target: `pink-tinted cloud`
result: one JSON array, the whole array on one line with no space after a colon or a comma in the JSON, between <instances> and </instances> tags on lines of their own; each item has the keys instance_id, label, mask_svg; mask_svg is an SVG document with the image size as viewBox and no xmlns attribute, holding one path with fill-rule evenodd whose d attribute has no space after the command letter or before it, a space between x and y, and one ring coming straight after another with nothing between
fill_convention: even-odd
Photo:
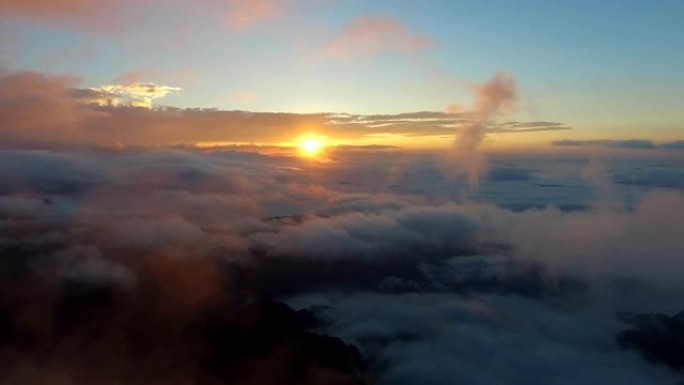
<instances>
[{"instance_id":1,"label":"pink-tinted cloud","mask_svg":"<svg viewBox=\"0 0 684 385\"><path fill-rule=\"evenodd\" d=\"M123 9L133 6L137 6L150 0L135 1L131 0L108 1L90 0L0 0L0 11L4 14L12 14L35 18L46 19L63 22L75 25L97 28L110 27L117 19L116 15L121 14Z\"/></svg>"},{"instance_id":2,"label":"pink-tinted cloud","mask_svg":"<svg viewBox=\"0 0 684 385\"><path fill-rule=\"evenodd\" d=\"M0 0L0 9L5 12L9 12L29 14L61 14L65 15L87 11L92 11L92 10L108 6L107 2L103 2L96 0L63 0L59 1L49 0Z\"/></svg>"},{"instance_id":3,"label":"pink-tinted cloud","mask_svg":"<svg viewBox=\"0 0 684 385\"><path fill-rule=\"evenodd\" d=\"M242 31L250 27L259 22L279 16L283 11L283 0L228 0L228 11L227 20L231 28L237 31Z\"/></svg>"},{"instance_id":4,"label":"pink-tinted cloud","mask_svg":"<svg viewBox=\"0 0 684 385\"><path fill-rule=\"evenodd\" d=\"M199 0L194 2L185 0L176 3L172 3L162 0L124 0L110 1L88 0L30 0L26 1L16 0L0 0L0 12L4 15L18 15L24 17L61 22L69 25L94 29L121 27L121 23L131 19L131 15L141 14L138 8L147 5L152 6L156 10L167 7L187 7L187 11L198 13L201 17L210 18L217 15L225 21L232 30L243 31L262 21L277 17L283 13L285 0Z\"/></svg>"},{"instance_id":5,"label":"pink-tinted cloud","mask_svg":"<svg viewBox=\"0 0 684 385\"><path fill-rule=\"evenodd\" d=\"M485 119L488 119L494 115L509 110L513 105L517 99L517 90L516 81L514 77L507 73L500 71L490 80L483 84L474 86L475 102L475 112L480 115Z\"/></svg>"},{"instance_id":6,"label":"pink-tinted cloud","mask_svg":"<svg viewBox=\"0 0 684 385\"><path fill-rule=\"evenodd\" d=\"M39 141L43 138L53 141L57 138L53 136L56 132L69 136L74 126L80 118L80 112L75 100L69 96L70 87L76 84L77 79L69 77L50 77L34 72L17 72L19 73L4 74L0 73L0 140L4 142L10 142L27 138L33 138Z\"/></svg>"},{"instance_id":7,"label":"pink-tinted cloud","mask_svg":"<svg viewBox=\"0 0 684 385\"><path fill-rule=\"evenodd\" d=\"M153 71L141 70L134 70L125 73L115 79L114 79L113 83L120 84L125 86L137 83L142 83L144 78L149 76Z\"/></svg>"},{"instance_id":8,"label":"pink-tinted cloud","mask_svg":"<svg viewBox=\"0 0 684 385\"><path fill-rule=\"evenodd\" d=\"M264 113L256 114L239 111L222 111L191 109L185 110L174 108L161 109L139 108L148 107L153 100L177 89L153 84L114 85L91 89L76 89L77 80L69 77L53 77L34 72L0 73L0 144L12 146L22 145L39 146L70 145L91 145L102 146L117 143L151 146L162 146L203 142L278 142L288 140L300 134L301 127L324 125L326 117L322 114L303 115L282 113Z\"/></svg>"},{"instance_id":9,"label":"pink-tinted cloud","mask_svg":"<svg viewBox=\"0 0 684 385\"><path fill-rule=\"evenodd\" d=\"M479 179L486 166L485 160L480 148L486 135L490 120L497 115L506 111L512 107L517 99L517 85L514 77L504 72L499 71L488 81L482 84L472 86L474 97L474 105L472 109L473 120L458 131L453 146L448 155L447 173L452 177L460 173L466 173L472 190L478 189ZM447 112L454 113L459 108L454 105L447 106Z\"/></svg>"},{"instance_id":10,"label":"pink-tinted cloud","mask_svg":"<svg viewBox=\"0 0 684 385\"><path fill-rule=\"evenodd\" d=\"M434 42L428 38L415 33L399 22L391 18L382 17L361 16L348 23L327 47L324 52L324 56L345 60L358 56L375 56L382 53L395 52L410 54L435 46Z\"/></svg>"}]
</instances>

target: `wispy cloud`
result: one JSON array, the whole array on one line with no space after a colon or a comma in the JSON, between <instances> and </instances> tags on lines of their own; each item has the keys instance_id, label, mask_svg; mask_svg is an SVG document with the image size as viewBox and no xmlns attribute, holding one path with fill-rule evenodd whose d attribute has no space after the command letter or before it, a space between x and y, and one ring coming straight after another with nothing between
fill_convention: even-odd
<instances>
[{"instance_id":1,"label":"wispy cloud","mask_svg":"<svg viewBox=\"0 0 684 385\"><path fill-rule=\"evenodd\" d=\"M237 31L242 31L262 21L279 16L283 11L283 0L227 0L228 8L227 20L230 27Z\"/></svg>"},{"instance_id":2,"label":"wispy cloud","mask_svg":"<svg viewBox=\"0 0 684 385\"><path fill-rule=\"evenodd\" d=\"M323 52L323 56L347 61L357 57L371 57L386 53L397 53L412 54L436 45L430 38L415 33L395 19L387 17L361 16L349 22L335 38L328 45Z\"/></svg>"},{"instance_id":3,"label":"wispy cloud","mask_svg":"<svg viewBox=\"0 0 684 385\"><path fill-rule=\"evenodd\" d=\"M71 25L96 29L116 25L127 20L125 10L144 5L151 5L158 9L171 4L162 0L126 0L110 1L88 0L66 0L62 1L46 0L30 0L26 1L10 0L0 0L0 10L4 13L19 16L67 23ZM171 6L192 6L193 11L199 11L206 16L214 14L225 16L225 20L231 28L237 31L242 31L261 21L273 18L282 14L285 0L200 0L195 2L187 1L176 2Z\"/></svg>"},{"instance_id":4,"label":"wispy cloud","mask_svg":"<svg viewBox=\"0 0 684 385\"><path fill-rule=\"evenodd\" d=\"M472 109L472 120L461 129L457 133L448 156L448 162L445 166L447 173L453 176L464 172L467 176L472 190L477 189L480 177L486 166L484 157L480 149L482 143L488 132L488 126L492 118L510 109L517 100L517 85L514 77L504 72L497 72L492 79L482 84L472 86L474 97L474 105ZM453 110L453 106L446 109Z\"/></svg>"},{"instance_id":5,"label":"wispy cloud","mask_svg":"<svg viewBox=\"0 0 684 385\"><path fill-rule=\"evenodd\" d=\"M564 139L553 141L551 144L555 146L582 147L603 147L625 149L647 150L662 149L680 150L684 148L684 141L680 140L681 141L664 142L659 144L651 140L645 139L615 140L600 139L596 140L576 140Z\"/></svg>"},{"instance_id":6,"label":"wispy cloud","mask_svg":"<svg viewBox=\"0 0 684 385\"><path fill-rule=\"evenodd\" d=\"M8 15L17 15L30 18L60 22L64 22L68 24L97 29L110 26L116 22L124 20L122 11L130 7L135 7L153 0L132 1L132 0L109 1L87 0L66 0L62 1L44 0L30 0L26 1L16 0L0 0L0 13Z\"/></svg>"}]
</instances>

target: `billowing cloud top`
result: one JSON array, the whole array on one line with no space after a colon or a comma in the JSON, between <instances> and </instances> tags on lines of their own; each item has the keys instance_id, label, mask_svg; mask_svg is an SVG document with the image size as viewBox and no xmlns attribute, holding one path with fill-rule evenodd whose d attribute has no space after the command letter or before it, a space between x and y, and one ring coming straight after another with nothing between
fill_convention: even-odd
<instances>
[{"instance_id":1,"label":"billowing cloud top","mask_svg":"<svg viewBox=\"0 0 684 385\"><path fill-rule=\"evenodd\" d=\"M135 107L142 107L151 108L155 99L162 98L172 93L180 92L182 88L168 86L164 86L151 83L134 83L126 85L110 84L88 89L96 93L100 93L101 97L95 103L106 106L116 106L121 104L128 105Z\"/></svg>"}]
</instances>

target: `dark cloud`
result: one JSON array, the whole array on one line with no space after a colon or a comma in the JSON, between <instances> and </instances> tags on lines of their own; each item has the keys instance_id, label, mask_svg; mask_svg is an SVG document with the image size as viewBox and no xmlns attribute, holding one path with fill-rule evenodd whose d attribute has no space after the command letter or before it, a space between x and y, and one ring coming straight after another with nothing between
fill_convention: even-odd
<instances>
[{"instance_id":1,"label":"dark cloud","mask_svg":"<svg viewBox=\"0 0 684 385\"><path fill-rule=\"evenodd\" d=\"M655 187L670 188L684 188L684 171L680 168L660 167L656 167L623 169L613 171L612 178L615 183L627 185Z\"/></svg>"},{"instance_id":2,"label":"dark cloud","mask_svg":"<svg viewBox=\"0 0 684 385\"><path fill-rule=\"evenodd\" d=\"M642 364L637 356L620 348L615 338L616 324L595 312L554 306L513 296L488 296L466 297L455 294L382 294L362 292L347 295L340 293L318 293L293 298L291 302L294 307L314 308L329 325L324 329L359 345L369 361L370 373L378 384L433 384L456 383L483 384L501 383L512 384L544 384L560 380L571 383L644 384L675 383L676 375Z\"/></svg>"},{"instance_id":3,"label":"dark cloud","mask_svg":"<svg viewBox=\"0 0 684 385\"><path fill-rule=\"evenodd\" d=\"M522 168L506 167L496 167L489 170L488 173L487 178L494 181L499 181L503 182L508 181L520 181L533 179L535 175L536 170Z\"/></svg>"},{"instance_id":4,"label":"dark cloud","mask_svg":"<svg viewBox=\"0 0 684 385\"><path fill-rule=\"evenodd\" d=\"M663 143L659 146L660 148L678 150L684 149L684 140L679 140L681 141L675 141Z\"/></svg>"},{"instance_id":5,"label":"dark cloud","mask_svg":"<svg viewBox=\"0 0 684 385\"><path fill-rule=\"evenodd\" d=\"M684 369L684 311L671 317L663 314L621 314L622 320L631 325L631 328L619 334L619 341L624 346L640 350L647 360L668 366L678 370Z\"/></svg>"}]
</instances>

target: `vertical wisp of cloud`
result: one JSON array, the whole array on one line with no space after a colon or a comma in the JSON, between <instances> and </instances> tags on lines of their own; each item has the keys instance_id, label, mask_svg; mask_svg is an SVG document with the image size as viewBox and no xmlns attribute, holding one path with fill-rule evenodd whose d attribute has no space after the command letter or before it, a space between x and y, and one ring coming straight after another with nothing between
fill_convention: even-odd
<instances>
[{"instance_id":1,"label":"vertical wisp of cloud","mask_svg":"<svg viewBox=\"0 0 684 385\"><path fill-rule=\"evenodd\" d=\"M448 178L453 179L463 174L467 176L471 192L477 191L479 184L479 179L487 165L481 150L481 146L486 136L488 124L494 117L512 108L517 99L517 83L513 76L500 70L487 82L472 87L474 94L474 105L470 115L472 120L467 123L457 132L452 145L448 152L445 170ZM446 112L453 113L457 111L451 105Z\"/></svg>"}]
</instances>

